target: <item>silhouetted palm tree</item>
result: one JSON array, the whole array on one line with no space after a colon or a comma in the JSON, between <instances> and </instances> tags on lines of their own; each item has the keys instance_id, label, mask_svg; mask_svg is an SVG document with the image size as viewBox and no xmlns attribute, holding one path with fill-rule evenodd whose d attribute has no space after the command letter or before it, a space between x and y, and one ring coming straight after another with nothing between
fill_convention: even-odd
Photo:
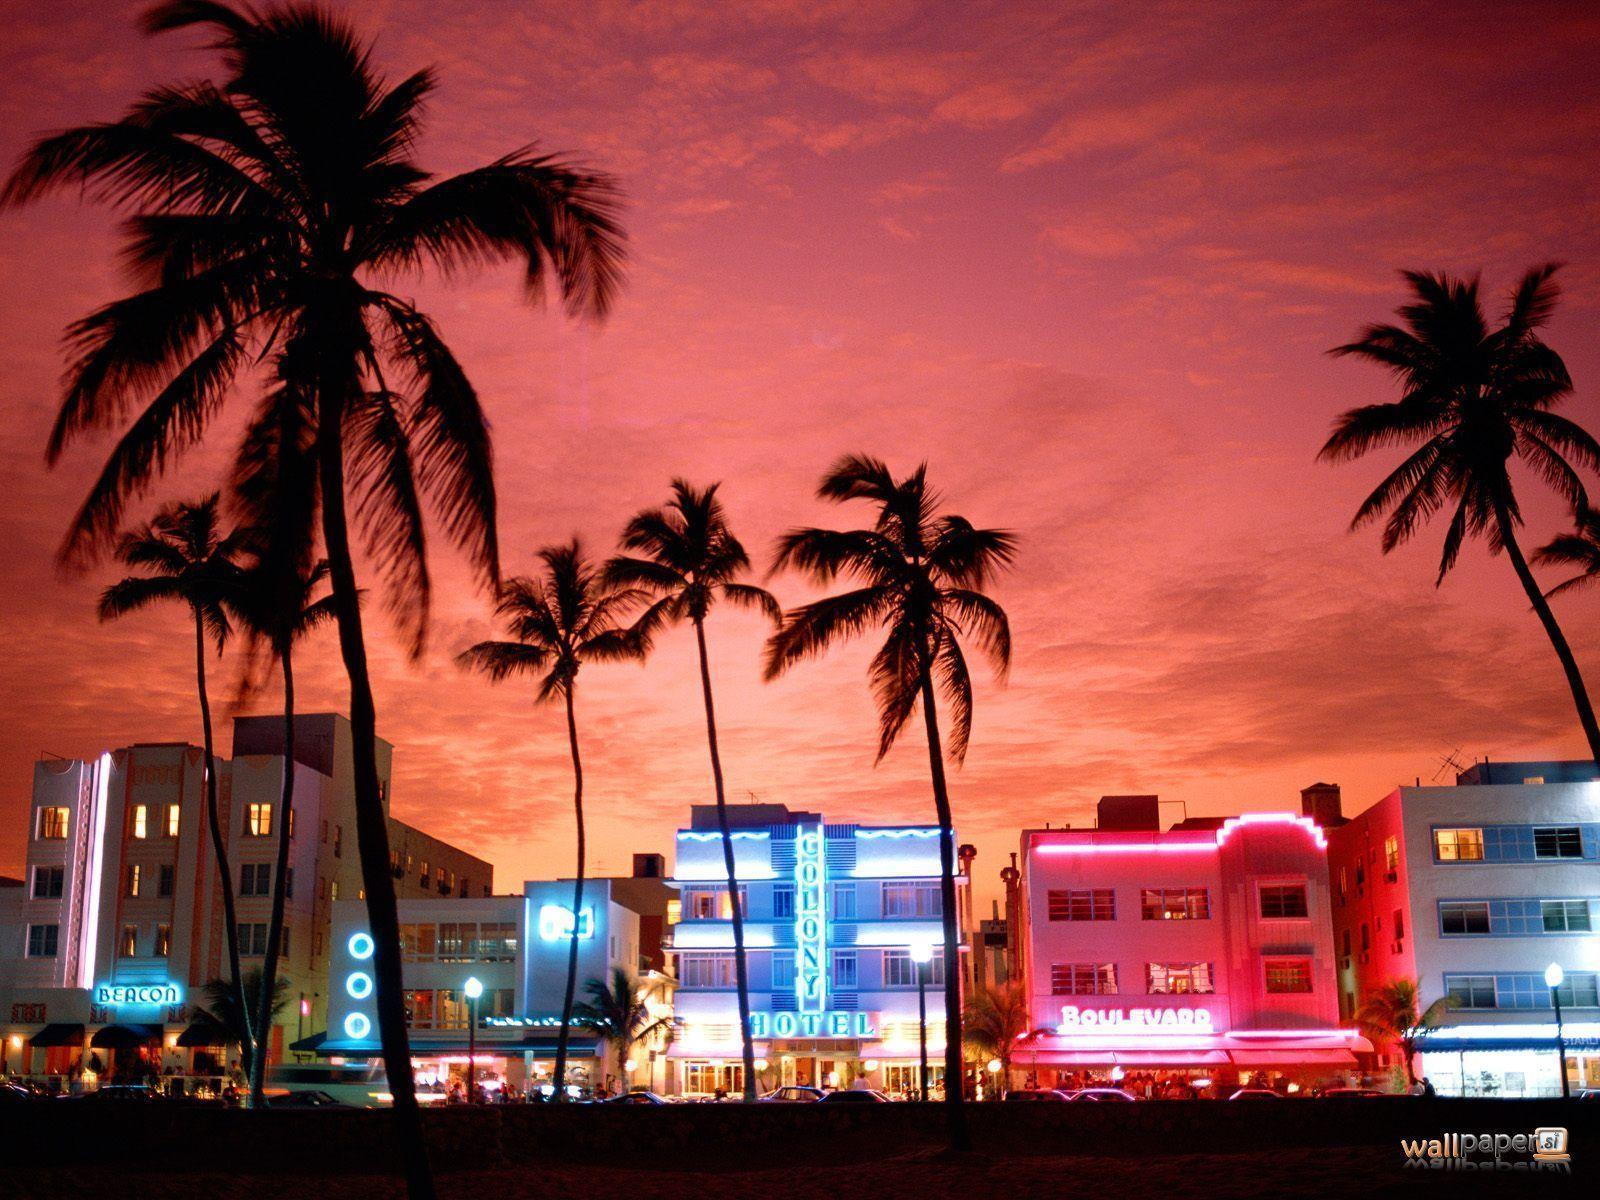
<instances>
[{"instance_id":1,"label":"silhouetted palm tree","mask_svg":"<svg viewBox=\"0 0 1600 1200\"><path fill-rule=\"evenodd\" d=\"M577 676L584 662L642 661L648 650L648 638L623 626L626 616L647 599L641 591L609 585L586 559L576 538L568 544L543 548L538 555L545 569L539 579L516 577L506 581L495 612L506 620L512 641L481 641L460 654L456 660L463 668L479 670L496 683L516 674L542 674L535 700L540 703L560 697L564 702L574 780L574 806L576 825L576 866L567 975L555 1063L555 1098L565 1099L566 1067L574 1003L586 862L586 839L583 802L583 776L575 708Z\"/></svg>"},{"instance_id":2,"label":"silhouetted palm tree","mask_svg":"<svg viewBox=\"0 0 1600 1200\"><path fill-rule=\"evenodd\" d=\"M626 1066L634 1045L672 1027L671 1018L654 1016L648 1004L658 989L653 985L645 985L625 966L613 966L609 980L593 978L586 982L585 991L589 999L574 1006L574 1019L579 1025L592 1031L609 1044L616 1057L617 1073L625 1093L631 1087Z\"/></svg>"},{"instance_id":3,"label":"silhouetted palm tree","mask_svg":"<svg viewBox=\"0 0 1600 1200\"><path fill-rule=\"evenodd\" d=\"M1003 677L1009 667L1011 646L1007 614L983 590L995 573L1013 561L1016 539L1005 530L976 528L963 517L938 511L939 497L927 487L925 464L904 479L895 480L884 462L865 456L845 456L823 477L818 496L838 502L863 499L878 509L872 528L843 531L802 527L781 538L773 569L795 568L825 587L842 576L861 586L789 611L767 647L766 676L773 679L797 662L877 626L887 637L871 664L870 677L880 716L879 760L886 754L919 704L923 712L934 798L939 823L946 1025L946 1103L952 1147L961 1151L969 1147L962 1093L962 1035L953 820L946 781L935 688L952 714L948 754L957 764L964 759L970 735L973 691L961 641L970 640Z\"/></svg>"},{"instance_id":4,"label":"silhouetted palm tree","mask_svg":"<svg viewBox=\"0 0 1600 1200\"><path fill-rule=\"evenodd\" d=\"M129 577L104 589L98 606L101 621L113 620L157 602L179 601L189 608L194 620L196 682L202 726L205 762L204 781L207 824L220 878L230 979L235 991L242 986L234 888L225 832L219 816L213 730L206 675L206 648L208 635L220 654L232 628L223 604L236 585L239 569L236 560L245 542L240 532L224 533L219 524L219 496L214 493L198 501L172 503L162 508L150 523L124 535L115 552L122 563L147 573Z\"/></svg>"},{"instance_id":5,"label":"silhouetted palm tree","mask_svg":"<svg viewBox=\"0 0 1600 1200\"><path fill-rule=\"evenodd\" d=\"M963 1036L967 1046L979 1055L979 1067L982 1071L991 1059L997 1059L1001 1066L997 1082L1001 1096L1010 1089L1012 1061L1020 1039L1027 1037L1031 1031L1031 1014L1028 996L1020 983L1013 981L1005 984L987 986L977 991L968 999L963 1016Z\"/></svg>"},{"instance_id":6,"label":"silhouetted palm tree","mask_svg":"<svg viewBox=\"0 0 1600 1200\"><path fill-rule=\"evenodd\" d=\"M717 496L719 483L699 490L680 478L671 483L672 497L664 507L642 510L628 523L620 539L623 547L638 554L615 556L605 568L612 582L645 590L657 599L641 618L640 627L647 630L688 620L695 630L716 806L727 880L734 945L736 986L743 1057L744 1100L757 1099L742 902L738 887L734 849L730 837L704 622L718 600L760 611L776 622L782 611L766 590L739 580L751 567L746 551L728 526L725 510Z\"/></svg>"},{"instance_id":7,"label":"silhouetted palm tree","mask_svg":"<svg viewBox=\"0 0 1600 1200\"><path fill-rule=\"evenodd\" d=\"M1546 598L1591 584L1600 576L1600 511L1583 506L1574 515L1575 528L1573 532L1559 535L1534 553L1532 561L1545 565L1559 565L1577 568L1578 574L1545 591Z\"/></svg>"},{"instance_id":8,"label":"silhouetted palm tree","mask_svg":"<svg viewBox=\"0 0 1600 1200\"><path fill-rule=\"evenodd\" d=\"M262 969L253 967L244 974L241 986L237 989L224 980L212 980L201 987L204 1002L195 1006L196 1020L212 1027L227 1045L237 1045L240 1049L241 1066L247 1078L251 1076L257 1059L252 1034L254 1019L251 1014L259 1009L268 1013L267 1023L268 1029L282 1012L288 1001L288 983L280 978L273 986L269 1005Z\"/></svg>"},{"instance_id":9,"label":"silhouetted palm tree","mask_svg":"<svg viewBox=\"0 0 1600 1200\"><path fill-rule=\"evenodd\" d=\"M1368 325L1357 340L1332 350L1379 364L1395 375L1403 392L1397 402L1356 407L1341 415L1318 457L1335 462L1353 460L1382 447L1421 444L1364 500L1351 524L1354 529L1388 514L1381 543L1385 554L1405 541L1442 508L1454 509L1445 536L1437 582L1450 571L1467 536L1483 536L1494 554L1504 549L1561 662L1592 756L1600 766L1600 728L1574 656L1517 542L1516 528L1523 520L1508 468L1515 457L1560 494L1575 510L1587 507L1586 488L1575 466L1600 470L1600 443L1576 423L1550 411L1571 393L1572 383L1561 357L1537 336L1559 298L1554 264L1528 271L1512 294L1500 324L1488 322L1479 297L1479 280L1405 271L1414 298L1397 311L1404 325Z\"/></svg>"},{"instance_id":10,"label":"silhouetted palm tree","mask_svg":"<svg viewBox=\"0 0 1600 1200\"><path fill-rule=\"evenodd\" d=\"M621 284L622 238L613 181L527 149L440 181L415 163L414 148L433 74L425 69L391 85L378 75L369 50L345 21L311 5L289 4L259 12L204 0L167 0L145 14L147 31L204 28L222 59L224 79L151 89L122 119L47 136L30 148L7 183L0 203L24 203L58 187L76 187L131 210L124 253L143 290L93 312L69 330L74 355L47 455L53 462L74 437L138 411L74 522L62 552L80 558L113 536L124 502L202 435L230 388L262 363L272 381L251 423L245 447L271 439L301 460L291 474L307 492L293 510L306 546L319 519L336 602L341 650L349 680L358 845L372 937L378 1023L409 1186L415 1200L434 1195L416 1105L403 1003L398 925L375 748L375 716L350 542L349 505L388 584L387 599L414 653L420 653L429 615L422 497L431 497L444 532L470 555L481 579L496 587L499 573L489 429L470 381L428 317L382 283L429 266L460 272L512 259L524 265L526 295L536 301L552 282L572 315L602 317Z\"/></svg>"},{"instance_id":11,"label":"silhouetted palm tree","mask_svg":"<svg viewBox=\"0 0 1600 1200\"><path fill-rule=\"evenodd\" d=\"M1415 1048L1418 1037L1439 1024L1453 1007L1449 997L1440 997L1419 1013L1419 989L1416 981L1408 978L1399 978L1380 985L1370 992L1357 1011L1355 1020L1369 1033L1381 1039L1395 1042L1402 1050L1408 1084L1416 1084L1417 1078L1414 1069Z\"/></svg>"},{"instance_id":12,"label":"silhouetted palm tree","mask_svg":"<svg viewBox=\"0 0 1600 1200\"><path fill-rule=\"evenodd\" d=\"M272 1026L267 1000L278 995L278 971L287 895L288 864L294 805L295 692L293 665L293 644L313 629L335 619L332 596L312 597L328 578L327 563L318 561L308 572L286 571L269 556L262 556L241 572L226 601L251 641L247 660L252 668L264 653L266 670L275 659L281 670L283 703L283 776L277 818L277 838L273 889L263 969L264 984L258 991L260 1002L255 1020L256 1050L250 1075L250 1104L256 1108L264 1103L265 1058ZM240 693L252 686L249 667Z\"/></svg>"}]
</instances>

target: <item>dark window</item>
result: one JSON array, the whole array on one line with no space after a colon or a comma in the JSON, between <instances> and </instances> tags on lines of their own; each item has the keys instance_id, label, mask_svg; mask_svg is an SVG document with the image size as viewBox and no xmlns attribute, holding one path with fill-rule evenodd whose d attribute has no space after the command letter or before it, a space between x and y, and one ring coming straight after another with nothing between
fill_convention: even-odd
<instances>
[{"instance_id":1,"label":"dark window","mask_svg":"<svg viewBox=\"0 0 1600 1200\"><path fill-rule=\"evenodd\" d=\"M1589 932L1591 928L1591 916L1588 900L1548 900L1541 902L1542 922L1545 932Z\"/></svg>"},{"instance_id":2,"label":"dark window","mask_svg":"<svg viewBox=\"0 0 1600 1200\"><path fill-rule=\"evenodd\" d=\"M57 956L58 950L59 926L55 924L29 925L27 945L27 958L53 958Z\"/></svg>"},{"instance_id":3,"label":"dark window","mask_svg":"<svg viewBox=\"0 0 1600 1200\"><path fill-rule=\"evenodd\" d=\"M1453 1007L1467 1009L1492 1009L1496 1007L1495 979L1492 975L1445 975L1446 991Z\"/></svg>"},{"instance_id":4,"label":"dark window","mask_svg":"<svg viewBox=\"0 0 1600 1200\"><path fill-rule=\"evenodd\" d=\"M1581 858L1583 854L1582 833L1578 826L1538 827L1534 829L1535 856L1539 858Z\"/></svg>"},{"instance_id":5,"label":"dark window","mask_svg":"<svg viewBox=\"0 0 1600 1200\"><path fill-rule=\"evenodd\" d=\"M1115 920L1115 895L1113 889L1090 889L1086 890L1049 890L1047 898L1049 921L1106 921Z\"/></svg>"},{"instance_id":6,"label":"dark window","mask_svg":"<svg viewBox=\"0 0 1600 1200\"><path fill-rule=\"evenodd\" d=\"M60 866L34 867L32 897L37 899L48 898L60 898L63 894L64 868Z\"/></svg>"},{"instance_id":7,"label":"dark window","mask_svg":"<svg viewBox=\"0 0 1600 1200\"><path fill-rule=\"evenodd\" d=\"M1397 942L1403 939L1404 935L1404 915L1402 910L1396 909L1393 914L1392 922L1393 926L1394 936Z\"/></svg>"},{"instance_id":8,"label":"dark window","mask_svg":"<svg viewBox=\"0 0 1600 1200\"><path fill-rule=\"evenodd\" d=\"M1051 970L1052 993L1056 995L1105 995L1118 993L1115 965L1110 963L1070 963L1052 965Z\"/></svg>"},{"instance_id":9,"label":"dark window","mask_svg":"<svg viewBox=\"0 0 1600 1200\"><path fill-rule=\"evenodd\" d=\"M163 898L168 898L173 895L175 886L175 866L171 864L163 864L158 867L157 896Z\"/></svg>"},{"instance_id":10,"label":"dark window","mask_svg":"<svg viewBox=\"0 0 1600 1200\"><path fill-rule=\"evenodd\" d=\"M1308 914L1306 889L1304 885L1263 885L1260 890L1260 910L1262 919L1306 918Z\"/></svg>"},{"instance_id":11,"label":"dark window","mask_svg":"<svg viewBox=\"0 0 1600 1200\"><path fill-rule=\"evenodd\" d=\"M1441 933L1454 935L1487 934L1491 931L1488 902L1484 901L1446 901L1439 904Z\"/></svg>"},{"instance_id":12,"label":"dark window","mask_svg":"<svg viewBox=\"0 0 1600 1200\"><path fill-rule=\"evenodd\" d=\"M1311 963L1304 959L1267 960L1265 967L1265 991L1272 994L1295 993L1308 993L1312 991Z\"/></svg>"}]
</instances>

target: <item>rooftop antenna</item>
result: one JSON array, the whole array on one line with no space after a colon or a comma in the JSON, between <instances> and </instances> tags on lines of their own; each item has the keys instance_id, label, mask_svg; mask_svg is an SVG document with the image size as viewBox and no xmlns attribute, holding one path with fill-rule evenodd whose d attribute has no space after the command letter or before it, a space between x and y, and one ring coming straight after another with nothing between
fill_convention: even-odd
<instances>
[{"instance_id":1,"label":"rooftop antenna","mask_svg":"<svg viewBox=\"0 0 1600 1200\"><path fill-rule=\"evenodd\" d=\"M1440 759L1440 765L1431 778L1432 783L1438 783L1442 777L1448 773L1458 775L1466 769L1460 761L1461 747L1457 746L1454 750Z\"/></svg>"}]
</instances>

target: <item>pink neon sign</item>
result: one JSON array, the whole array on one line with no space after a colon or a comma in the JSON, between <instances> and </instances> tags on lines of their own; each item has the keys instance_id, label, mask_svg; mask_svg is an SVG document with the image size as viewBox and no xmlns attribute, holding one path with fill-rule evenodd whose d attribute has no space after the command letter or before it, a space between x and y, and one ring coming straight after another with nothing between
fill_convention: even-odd
<instances>
[{"instance_id":1,"label":"pink neon sign","mask_svg":"<svg viewBox=\"0 0 1600 1200\"><path fill-rule=\"evenodd\" d=\"M1216 832L1214 840L1117 842L1059 842L1035 846L1036 853L1043 854L1174 853L1212 852L1224 845L1235 830L1245 825L1287 825L1302 828L1310 835L1318 849L1326 849L1327 844L1322 829L1310 817L1289 813L1249 813L1228 818Z\"/></svg>"}]
</instances>

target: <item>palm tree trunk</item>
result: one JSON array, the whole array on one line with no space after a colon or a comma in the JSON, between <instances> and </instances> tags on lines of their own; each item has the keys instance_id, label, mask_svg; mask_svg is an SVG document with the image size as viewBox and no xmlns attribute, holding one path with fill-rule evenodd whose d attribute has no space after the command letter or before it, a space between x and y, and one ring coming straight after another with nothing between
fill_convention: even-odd
<instances>
[{"instance_id":1,"label":"palm tree trunk","mask_svg":"<svg viewBox=\"0 0 1600 1200\"><path fill-rule=\"evenodd\" d=\"M319 473L324 545L328 560L342 657L350 685L350 718L358 851L374 953L375 1006L399 1149L405 1169L410 1200L436 1200L416 1095L405 1010L397 906L390 863L387 818L376 769L375 708L366 658L357 587L349 541L340 432L343 400L359 383L332 370L318 379Z\"/></svg>"},{"instance_id":2,"label":"palm tree trunk","mask_svg":"<svg viewBox=\"0 0 1600 1200\"><path fill-rule=\"evenodd\" d=\"M754 1050L750 1027L750 1004L742 906L738 886L735 856L729 827L718 741L703 619L695 618L694 623L696 634L718 820L727 878L734 945L736 987L743 1060L744 1101L752 1102L757 1099Z\"/></svg>"},{"instance_id":3,"label":"palm tree trunk","mask_svg":"<svg viewBox=\"0 0 1600 1200\"><path fill-rule=\"evenodd\" d=\"M583 804L583 780L580 751L575 718L575 679L569 679L565 688L566 712L574 779L574 802L577 854L571 931L562 1015L554 1067L554 1099L559 1102L566 1099L566 1076L570 1030L574 1007L586 859L586 843Z\"/></svg>"},{"instance_id":4,"label":"palm tree trunk","mask_svg":"<svg viewBox=\"0 0 1600 1200\"><path fill-rule=\"evenodd\" d=\"M202 721L205 765L205 799L210 836L220 878L230 973L235 1002L242 1017L244 1040L240 1047L246 1070L251 1069L251 1029L247 1001L243 989L235 898L225 831L220 820L213 730L206 678L204 626L200 611L195 609L197 688Z\"/></svg>"},{"instance_id":5,"label":"palm tree trunk","mask_svg":"<svg viewBox=\"0 0 1600 1200\"><path fill-rule=\"evenodd\" d=\"M251 1104L258 1107L264 1103L264 1075L271 1028L285 913L287 878L294 790L295 708L291 634L279 651L283 681L284 729L284 771L278 815L279 822L272 905L255 1023L256 1047L251 1079Z\"/></svg>"},{"instance_id":6,"label":"palm tree trunk","mask_svg":"<svg viewBox=\"0 0 1600 1200\"><path fill-rule=\"evenodd\" d=\"M964 1075L962 1054L959 937L956 917L955 850L952 813L947 789L931 674L924 670L921 692L937 818L940 828L940 887L943 936L945 1023L945 1107L950 1148L958 1153L970 1150L970 1138L964 1106Z\"/></svg>"},{"instance_id":7,"label":"palm tree trunk","mask_svg":"<svg viewBox=\"0 0 1600 1200\"><path fill-rule=\"evenodd\" d=\"M1562 666L1594 762L1600 768L1600 728L1578 665L1569 645L1523 555L1516 539L1508 508L1503 502L1496 502L1496 515L1503 544L1533 609L1538 616Z\"/></svg>"}]
</instances>

